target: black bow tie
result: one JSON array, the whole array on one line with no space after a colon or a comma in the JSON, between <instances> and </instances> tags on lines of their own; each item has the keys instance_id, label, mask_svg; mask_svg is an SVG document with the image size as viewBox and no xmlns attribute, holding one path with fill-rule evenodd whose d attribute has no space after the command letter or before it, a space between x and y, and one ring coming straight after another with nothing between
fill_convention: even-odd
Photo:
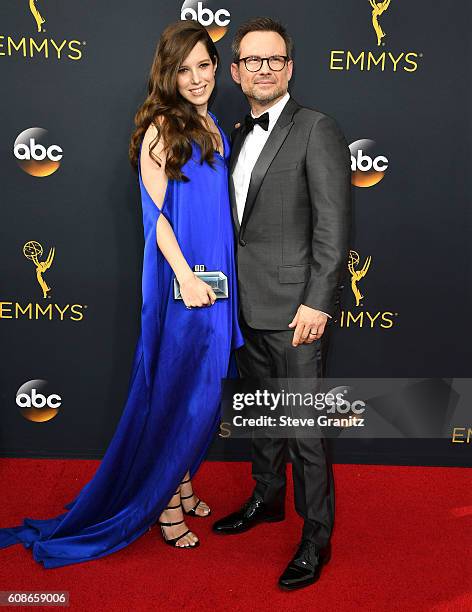
<instances>
[{"instance_id":1,"label":"black bow tie","mask_svg":"<svg viewBox=\"0 0 472 612\"><path fill-rule=\"evenodd\" d=\"M269 125L269 114L270 113L266 112L259 117L253 118L249 113L245 118L245 125L247 133L251 131L257 123L263 129L267 132Z\"/></svg>"}]
</instances>

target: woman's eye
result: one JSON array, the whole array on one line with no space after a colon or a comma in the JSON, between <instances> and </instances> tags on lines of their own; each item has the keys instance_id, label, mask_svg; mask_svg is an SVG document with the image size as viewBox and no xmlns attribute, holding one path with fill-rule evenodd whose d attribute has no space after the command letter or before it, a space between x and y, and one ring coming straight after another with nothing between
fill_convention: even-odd
<instances>
[{"instance_id":1,"label":"woman's eye","mask_svg":"<svg viewBox=\"0 0 472 612\"><path fill-rule=\"evenodd\" d=\"M187 72L187 68L179 68L178 72L181 73L185 72L186 70Z\"/></svg>"},{"instance_id":2,"label":"woman's eye","mask_svg":"<svg viewBox=\"0 0 472 612\"><path fill-rule=\"evenodd\" d=\"M203 68L207 68L209 65L208 61L207 63L201 64L200 67Z\"/></svg>"}]
</instances>

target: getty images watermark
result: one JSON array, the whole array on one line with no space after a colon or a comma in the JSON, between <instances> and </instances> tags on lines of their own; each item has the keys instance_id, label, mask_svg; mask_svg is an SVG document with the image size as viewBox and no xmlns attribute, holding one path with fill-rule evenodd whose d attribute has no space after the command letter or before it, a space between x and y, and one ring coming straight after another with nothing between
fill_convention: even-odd
<instances>
[{"instance_id":1,"label":"getty images watermark","mask_svg":"<svg viewBox=\"0 0 472 612\"><path fill-rule=\"evenodd\" d=\"M233 425L237 427L245 426L254 427L330 427L363 427L365 418L361 416L365 412L366 406L365 402L360 399L349 401L348 396L350 389L341 390L335 389L326 393L322 392L313 393L309 392L288 392L283 389L277 392L273 392L266 389L257 389L253 392L246 392L234 393L232 397L233 411L241 411L250 408L252 413L256 407L273 412L284 412L276 416L263 414L256 417L239 414L233 417ZM312 408L314 416L306 415L307 409ZM284 409L294 409L294 414L286 414Z\"/></svg>"},{"instance_id":2,"label":"getty images watermark","mask_svg":"<svg viewBox=\"0 0 472 612\"><path fill-rule=\"evenodd\" d=\"M387 378L381 379L330 379L319 381L315 379L226 379L223 390L221 426L219 436L224 437L269 437L394 438L450 438L452 426L458 423L463 424L468 422L472 400L472 379L450 379L442 378L420 379Z\"/></svg>"}]
</instances>

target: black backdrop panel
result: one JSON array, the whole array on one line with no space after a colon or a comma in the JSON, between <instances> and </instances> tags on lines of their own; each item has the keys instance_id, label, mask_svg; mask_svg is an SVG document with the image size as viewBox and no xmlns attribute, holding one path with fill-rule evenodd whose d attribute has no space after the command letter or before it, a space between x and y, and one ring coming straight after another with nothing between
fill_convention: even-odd
<instances>
[{"instance_id":1,"label":"black backdrop panel","mask_svg":"<svg viewBox=\"0 0 472 612\"><path fill-rule=\"evenodd\" d=\"M1 381L0 451L3 455L101 457L116 427L126 396L132 356L139 328L142 227L137 179L126 158L134 112L145 96L149 68L158 37L166 24L180 18L182 4L119 0L112 5L90 1L38 0L31 11L28 2L4 1L0 8L0 71L2 88L0 121L1 241L0 329L2 358ZM185 2L200 17L230 22L218 28L224 35L217 43L221 56L217 90L212 108L227 131L247 112L247 103L229 76L230 41L239 23L256 15L270 15L284 22L295 39L295 71L290 92L299 102L335 116L362 167L377 160L384 174L359 170L353 180L372 186L353 186L355 216L352 243L354 268L347 272L342 315L335 334L330 360L331 376L458 376L470 377L471 285L470 209L471 179L466 165L471 147L469 6L463 3L460 13L451 14L450 3L434 5L425 0L412 3L393 0L378 21L385 35L378 46L369 0L270 2ZM336 444L335 457L339 461L458 465L470 462L470 445L411 440ZM21 414L15 396L22 385L40 379L44 394L61 396L58 414L44 422L31 421ZM242 441L215 440L211 458L248 458L248 448ZM358 285L363 297L357 304L348 279L370 258L370 266ZM36 145L36 161L25 159L32 137Z\"/></svg>"}]
</instances>

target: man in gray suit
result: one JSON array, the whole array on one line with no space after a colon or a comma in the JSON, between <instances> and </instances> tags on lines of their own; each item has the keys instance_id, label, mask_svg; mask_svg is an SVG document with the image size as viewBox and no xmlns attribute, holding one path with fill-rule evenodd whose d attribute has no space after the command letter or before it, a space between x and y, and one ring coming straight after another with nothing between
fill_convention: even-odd
<instances>
[{"instance_id":1,"label":"man in gray suit","mask_svg":"<svg viewBox=\"0 0 472 612\"><path fill-rule=\"evenodd\" d=\"M330 322L336 310L341 279L347 260L350 219L350 158L348 146L334 120L319 112L300 106L288 94L288 85L293 70L292 41L282 25L268 18L255 18L240 27L233 42L232 77L241 87L249 102L251 113L233 134L230 167L230 189L237 248L240 312L245 345L238 351L237 360L241 376L253 378L303 378L320 379L324 374ZM329 544L334 518L334 482L324 439L318 438L274 438L267 436L253 440L253 476L256 482L252 497L240 510L216 522L213 530L220 534L241 533L261 522L283 520L286 483L286 452L288 448L293 466L296 511L304 518L302 539L296 553L279 580L279 585L286 589L300 588L316 581L329 557Z\"/></svg>"}]
</instances>

